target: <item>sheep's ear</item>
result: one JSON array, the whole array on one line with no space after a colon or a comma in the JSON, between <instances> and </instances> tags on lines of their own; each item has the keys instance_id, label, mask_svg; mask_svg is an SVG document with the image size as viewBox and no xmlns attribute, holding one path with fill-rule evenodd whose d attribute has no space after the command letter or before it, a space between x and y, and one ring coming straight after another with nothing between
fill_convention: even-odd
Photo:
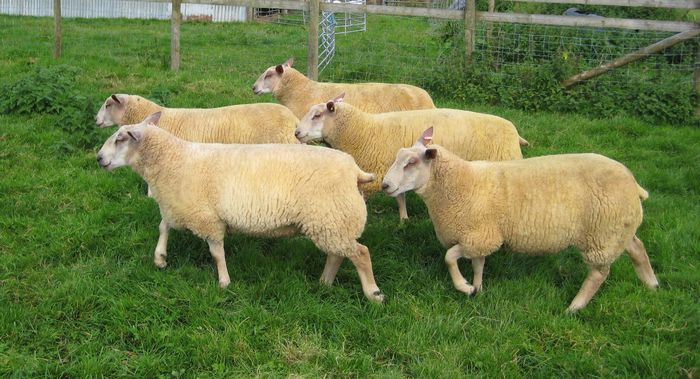
<instances>
[{"instance_id":1,"label":"sheep's ear","mask_svg":"<svg viewBox=\"0 0 700 379\"><path fill-rule=\"evenodd\" d=\"M161 112L160 111L152 114L145 118L143 122L145 125L152 124L157 125L161 116Z\"/></svg>"},{"instance_id":2,"label":"sheep's ear","mask_svg":"<svg viewBox=\"0 0 700 379\"><path fill-rule=\"evenodd\" d=\"M335 111L335 105L333 101L329 101L326 105L328 111L333 112Z\"/></svg>"},{"instance_id":3,"label":"sheep's ear","mask_svg":"<svg viewBox=\"0 0 700 379\"><path fill-rule=\"evenodd\" d=\"M432 149L427 149L425 152L425 159L430 160L435 159L437 155L437 149L431 148Z\"/></svg>"},{"instance_id":4,"label":"sheep's ear","mask_svg":"<svg viewBox=\"0 0 700 379\"><path fill-rule=\"evenodd\" d=\"M342 93L335 98L334 97L333 102L343 102L345 94L345 92Z\"/></svg>"},{"instance_id":5,"label":"sheep's ear","mask_svg":"<svg viewBox=\"0 0 700 379\"><path fill-rule=\"evenodd\" d=\"M133 130L131 131L127 131L127 133L133 140L137 142L140 141L140 140L142 136L142 132L137 130Z\"/></svg>"},{"instance_id":6,"label":"sheep's ear","mask_svg":"<svg viewBox=\"0 0 700 379\"><path fill-rule=\"evenodd\" d=\"M112 100L118 104L121 104L121 102L117 96L116 94L112 94L111 97Z\"/></svg>"},{"instance_id":7,"label":"sheep's ear","mask_svg":"<svg viewBox=\"0 0 700 379\"><path fill-rule=\"evenodd\" d=\"M416 142L416 145L420 145L427 146L431 141L432 143L433 135L433 127L431 126L423 132L423 133Z\"/></svg>"},{"instance_id":8,"label":"sheep's ear","mask_svg":"<svg viewBox=\"0 0 700 379\"><path fill-rule=\"evenodd\" d=\"M292 67L294 62L294 58L292 57L290 57L284 64L284 66L288 67Z\"/></svg>"},{"instance_id":9,"label":"sheep's ear","mask_svg":"<svg viewBox=\"0 0 700 379\"><path fill-rule=\"evenodd\" d=\"M282 65L278 65L275 67L275 71L279 74L281 75L284 71L284 69Z\"/></svg>"}]
</instances>

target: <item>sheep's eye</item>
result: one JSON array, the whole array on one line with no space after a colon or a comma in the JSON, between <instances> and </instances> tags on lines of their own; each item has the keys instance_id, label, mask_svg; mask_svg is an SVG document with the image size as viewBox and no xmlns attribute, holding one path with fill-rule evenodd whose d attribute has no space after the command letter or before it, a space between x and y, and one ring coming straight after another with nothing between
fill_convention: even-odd
<instances>
[{"instance_id":1,"label":"sheep's eye","mask_svg":"<svg viewBox=\"0 0 700 379\"><path fill-rule=\"evenodd\" d=\"M316 115L312 116L312 120L319 118L321 115L322 114L314 114Z\"/></svg>"},{"instance_id":2,"label":"sheep's eye","mask_svg":"<svg viewBox=\"0 0 700 379\"><path fill-rule=\"evenodd\" d=\"M111 106L113 104L106 104L105 108L106 107L107 108Z\"/></svg>"},{"instance_id":3,"label":"sheep's eye","mask_svg":"<svg viewBox=\"0 0 700 379\"><path fill-rule=\"evenodd\" d=\"M415 164L418 161L414 158L410 158L405 166L405 168L407 168Z\"/></svg>"},{"instance_id":4,"label":"sheep's eye","mask_svg":"<svg viewBox=\"0 0 700 379\"><path fill-rule=\"evenodd\" d=\"M269 71L267 74L266 72L265 79L266 79L271 77L272 75L271 71L270 73Z\"/></svg>"}]
</instances>

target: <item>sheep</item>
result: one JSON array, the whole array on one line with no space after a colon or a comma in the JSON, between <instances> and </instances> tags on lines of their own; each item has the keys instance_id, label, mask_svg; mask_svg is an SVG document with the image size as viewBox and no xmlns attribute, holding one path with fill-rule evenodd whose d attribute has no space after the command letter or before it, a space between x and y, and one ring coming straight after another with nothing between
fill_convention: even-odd
<instances>
[{"instance_id":1,"label":"sheep","mask_svg":"<svg viewBox=\"0 0 700 379\"><path fill-rule=\"evenodd\" d=\"M564 154L501 162L467 162L438 145L425 146L432 137L432 129L428 129L412 147L400 149L393 164L384 177L382 188L392 197L413 189L425 202L438 239L447 250L445 260L455 288L471 296L481 290L485 258L503 245L514 251L529 254L552 254L571 246L578 247L589 269L588 276L568 308L568 312L574 312L586 306L608 275L610 266L623 251L627 250L639 279L653 290L659 285L643 244L635 234L644 217L641 202L649 195L636 181L632 173L621 163L597 154ZM456 261L462 257L471 259L474 277L472 286L461 274Z\"/></svg>"},{"instance_id":2,"label":"sheep","mask_svg":"<svg viewBox=\"0 0 700 379\"><path fill-rule=\"evenodd\" d=\"M298 143L292 133L299 120L287 108L278 104L269 103L247 104L208 109L182 108L166 108L140 96L124 94L114 94L106 99L96 116L96 124L100 127L138 123L151 113L162 112L160 127L181 138L192 142L213 143L283 143L294 144Z\"/></svg>"},{"instance_id":3,"label":"sheep","mask_svg":"<svg viewBox=\"0 0 700 379\"><path fill-rule=\"evenodd\" d=\"M220 287L225 288L231 283L225 262L224 237L227 231L263 236L286 236L301 233L311 239L328 256L320 282L331 285L345 256L357 267L364 294L372 301L382 302L384 297L375 282L368 248L356 241L364 230L367 212L357 184L373 180L375 176L361 170L349 155L327 148L301 145L275 144L204 144L185 141L156 126L161 115L158 111L138 124L121 126L104 144L97 154L97 160L101 167L109 171L124 166L129 166L147 181L159 206L162 219L159 228L160 233L154 256L154 263L161 268L166 266L168 232L170 228L187 229L206 241L217 266Z\"/></svg>"},{"instance_id":4,"label":"sheep","mask_svg":"<svg viewBox=\"0 0 700 379\"><path fill-rule=\"evenodd\" d=\"M312 105L324 101L344 91L348 94L347 100L366 112L377 113L406 110L435 108L433 101L426 91L418 87L405 84L365 83L354 84L317 82L308 78L292 67L294 60L290 58L286 63L270 67L262 73L252 87L254 93L258 95L271 92L279 102L287 107L300 119Z\"/></svg>"},{"instance_id":5,"label":"sheep","mask_svg":"<svg viewBox=\"0 0 700 379\"><path fill-rule=\"evenodd\" d=\"M505 119L491 115L451 109L433 109L370 114L362 111L353 104L344 102L344 93L327 103L314 105L301 120L294 134L304 143L321 138L331 146L351 154L362 169L380 175L390 167L399 148L410 146L421 133L427 124L433 124L440 131L437 142L443 144L464 159L473 160L501 160L522 159L520 145L526 145L527 141L521 138L513 124ZM404 194L397 197L400 220L408 219ZM368 195L380 190L381 176L376 182L362 187L363 191Z\"/></svg>"}]
</instances>

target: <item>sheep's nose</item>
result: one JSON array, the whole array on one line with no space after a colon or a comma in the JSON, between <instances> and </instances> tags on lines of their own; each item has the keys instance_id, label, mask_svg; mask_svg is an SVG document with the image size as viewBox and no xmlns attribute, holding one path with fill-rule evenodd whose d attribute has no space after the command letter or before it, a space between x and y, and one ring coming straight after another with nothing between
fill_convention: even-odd
<instances>
[{"instance_id":1,"label":"sheep's nose","mask_svg":"<svg viewBox=\"0 0 700 379\"><path fill-rule=\"evenodd\" d=\"M295 134L294 132L295 137L300 137L298 136L302 133L298 130L295 130Z\"/></svg>"},{"instance_id":2,"label":"sheep's nose","mask_svg":"<svg viewBox=\"0 0 700 379\"><path fill-rule=\"evenodd\" d=\"M382 182L382 187L381 185L382 190L387 190L385 189L389 188L389 184L385 182Z\"/></svg>"},{"instance_id":3,"label":"sheep's nose","mask_svg":"<svg viewBox=\"0 0 700 379\"><path fill-rule=\"evenodd\" d=\"M101 163L103 159L103 155L100 153L98 153L96 157L96 158L99 164L100 163Z\"/></svg>"}]
</instances>

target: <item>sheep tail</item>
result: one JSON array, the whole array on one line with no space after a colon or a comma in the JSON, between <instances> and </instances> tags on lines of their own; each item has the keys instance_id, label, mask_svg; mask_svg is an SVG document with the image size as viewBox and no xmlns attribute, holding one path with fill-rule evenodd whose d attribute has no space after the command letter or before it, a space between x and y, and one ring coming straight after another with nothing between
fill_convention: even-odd
<instances>
[{"instance_id":1,"label":"sheep tail","mask_svg":"<svg viewBox=\"0 0 700 379\"><path fill-rule=\"evenodd\" d=\"M519 136L519 145L522 146L529 146L529 142L523 138Z\"/></svg>"},{"instance_id":2,"label":"sheep tail","mask_svg":"<svg viewBox=\"0 0 700 379\"><path fill-rule=\"evenodd\" d=\"M644 189L641 186L637 185L638 189L639 196L642 201L647 199L649 197L649 193Z\"/></svg>"},{"instance_id":3,"label":"sheep tail","mask_svg":"<svg viewBox=\"0 0 700 379\"><path fill-rule=\"evenodd\" d=\"M375 180L375 175L371 173L367 173L363 171L360 170L358 174L358 184L362 184L371 182Z\"/></svg>"}]
</instances>

